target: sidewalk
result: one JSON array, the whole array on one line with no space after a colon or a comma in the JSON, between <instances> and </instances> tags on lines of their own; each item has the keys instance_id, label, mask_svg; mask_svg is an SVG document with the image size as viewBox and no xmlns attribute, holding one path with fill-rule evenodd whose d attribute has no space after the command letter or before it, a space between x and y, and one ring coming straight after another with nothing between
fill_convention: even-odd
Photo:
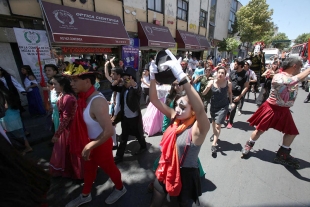
<instances>
[{"instance_id":1,"label":"sidewalk","mask_svg":"<svg viewBox=\"0 0 310 207\"><path fill-rule=\"evenodd\" d=\"M52 138L53 134L48 128L47 115L40 117L31 117L29 113L28 108L29 107L25 106L24 107L26 111L22 113L22 119L24 124L27 131L30 132L30 136L27 137L28 141L29 141L30 145L35 145L50 139Z\"/></svg>"}]
</instances>

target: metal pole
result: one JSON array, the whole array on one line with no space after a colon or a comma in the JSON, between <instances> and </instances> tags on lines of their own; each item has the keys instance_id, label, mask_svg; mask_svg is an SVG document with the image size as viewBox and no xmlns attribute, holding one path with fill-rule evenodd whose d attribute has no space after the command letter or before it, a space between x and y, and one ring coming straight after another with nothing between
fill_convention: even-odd
<instances>
[{"instance_id":1,"label":"metal pole","mask_svg":"<svg viewBox=\"0 0 310 207\"><path fill-rule=\"evenodd\" d=\"M44 23L45 28L48 39L48 41L51 53L51 56L54 60L54 55L52 51L52 47L51 43L50 39L51 41L49 33L47 29L48 24L44 14L43 9L44 9L42 4L42 0L38 0L39 5L41 10L42 16Z\"/></svg>"}]
</instances>

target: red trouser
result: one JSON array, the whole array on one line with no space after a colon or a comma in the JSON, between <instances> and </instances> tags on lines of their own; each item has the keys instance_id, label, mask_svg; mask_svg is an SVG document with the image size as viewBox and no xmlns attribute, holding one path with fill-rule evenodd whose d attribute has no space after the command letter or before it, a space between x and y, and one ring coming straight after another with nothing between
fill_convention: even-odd
<instances>
[{"instance_id":1,"label":"red trouser","mask_svg":"<svg viewBox=\"0 0 310 207\"><path fill-rule=\"evenodd\" d=\"M121 174L119 170L116 166L114 162L112 150L113 143L112 138L109 138L106 142L91 151L90 161L85 161L84 170L84 185L82 193L86 195L90 193L91 191L92 185L95 179L97 174L97 170L98 166L109 176L115 185L115 188L119 190L122 189L123 185L121 178Z\"/></svg>"}]
</instances>

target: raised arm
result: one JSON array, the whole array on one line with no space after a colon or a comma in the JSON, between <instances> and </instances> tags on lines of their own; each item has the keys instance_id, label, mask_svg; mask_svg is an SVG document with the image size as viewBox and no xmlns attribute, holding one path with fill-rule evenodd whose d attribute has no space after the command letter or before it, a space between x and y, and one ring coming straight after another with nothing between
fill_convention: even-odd
<instances>
[{"instance_id":1,"label":"raised arm","mask_svg":"<svg viewBox=\"0 0 310 207\"><path fill-rule=\"evenodd\" d=\"M176 110L172 109L158 99L156 87L155 73L157 73L157 67L154 62L153 60L150 66L150 73L151 71L150 78L150 83L149 94L151 103L160 111L165 115L171 119L175 116L175 111Z\"/></svg>"},{"instance_id":2,"label":"raised arm","mask_svg":"<svg viewBox=\"0 0 310 207\"><path fill-rule=\"evenodd\" d=\"M115 58L114 56L110 61L112 68L116 67L115 66L113 62Z\"/></svg>"},{"instance_id":3,"label":"raised arm","mask_svg":"<svg viewBox=\"0 0 310 207\"><path fill-rule=\"evenodd\" d=\"M209 81L208 85L207 86L202 93L202 95L206 95L209 91L211 88L213 84L213 81Z\"/></svg>"},{"instance_id":4,"label":"raised arm","mask_svg":"<svg viewBox=\"0 0 310 207\"><path fill-rule=\"evenodd\" d=\"M112 83L113 81L109 74L108 69L108 64L111 62L107 61L106 62L104 68L105 76L107 79L108 80Z\"/></svg>"}]
</instances>

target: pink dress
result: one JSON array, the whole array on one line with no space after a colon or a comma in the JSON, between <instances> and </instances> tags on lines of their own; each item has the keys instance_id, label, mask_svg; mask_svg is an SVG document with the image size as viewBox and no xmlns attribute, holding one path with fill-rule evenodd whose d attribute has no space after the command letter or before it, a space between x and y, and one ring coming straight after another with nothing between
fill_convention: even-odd
<instances>
[{"instance_id":1,"label":"pink dress","mask_svg":"<svg viewBox=\"0 0 310 207\"><path fill-rule=\"evenodd\" d=\"M59 110L60 125L54 136L59 138L57 142L55 142L52 154L50 161L50 165L49 170L52 176L56 176L69 177L75 179L83 179L84 175L83 170L83 160L75 155L69 153L69 138L70 132L69 130L71 122L75 115L77 107L77 102L76 98L72 95L67 94L63 95L61 94L59 99L57 102L57 106Z\"/></svg>"},{"instance_id":2,"label":"pink dress","mask_svg":"<svg viewBox=\"0 0 310 207\"><path fill-rule=\"evenodd\" d=\"M150 102L147 107L145 114L143 116L143 126L144 132L145 132L149 135L147 136L152 136L157 133L162 132L162 127L164 116L154 105ZM171 86L169 85L162 85L158 86L159 85L156 86L157 90L157 94L160 101L165 102L165 98Z\"/></svg>"}]
</instances>

